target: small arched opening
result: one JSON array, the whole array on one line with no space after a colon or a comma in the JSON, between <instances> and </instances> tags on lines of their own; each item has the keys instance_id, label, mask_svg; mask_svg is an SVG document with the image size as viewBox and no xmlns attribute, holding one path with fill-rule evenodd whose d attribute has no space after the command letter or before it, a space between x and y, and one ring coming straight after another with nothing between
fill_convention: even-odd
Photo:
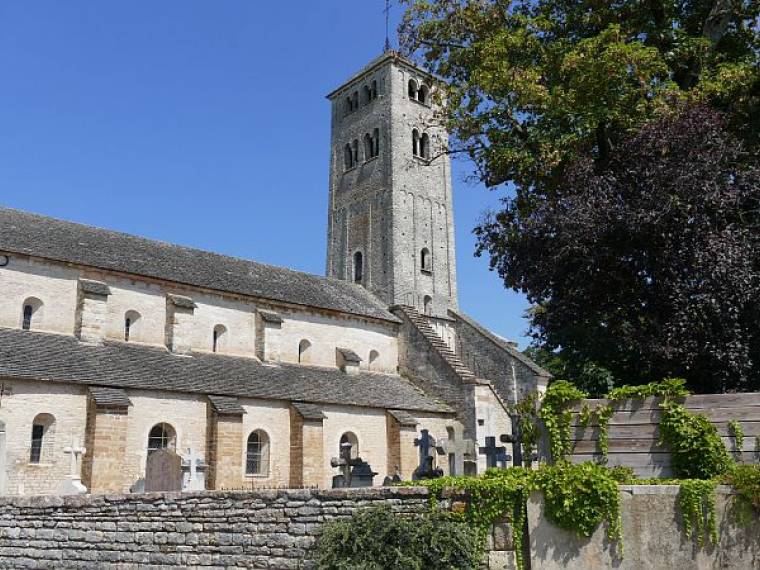
<instances>
[{"instance_id":1,"label":"small arched opening","mask_svg":"<svg viewBox=\"0 0 760 570\"><path fill-rule=\"evenodd\" d=\"M306 339L302 339L299 343L298 348L298 363L307 363L310 361L311 351L311 347L312 345L310 341Z\"/></svg>"},{"instance_id":2,"label":"small arched opening","mask_svg":"<svg viewBox=\"0 0 760 570\"><path fill-rule=\"evenodd\" d=\"M379 358L379 352L376 350L371 350L369 354L368 363L368 369L371 370L375 369L377 365L377 362Z\"/></svg>"},{"instance_id":3,"label":"small arched opening","mask_svg":"<svg viewBox=\"0 0 760 570\"><path fill-rule=\"evenodd\" d=\"M269 472L269 436L264 430L255 430L249 436L247 440L246 451L246 475L251 476L268 476Z\"/></svg>"},{"instance_id":4,"label":"small arched opening","mask_svg":"<svg viewBox=\"0 0 760 570\"><path fill-rule=\"evenodd\" d=\"M34 419L32 425L30 454L29 458L29 462L33 464L37 464L51 461L53 454L53 449L55 429L55 418L52 414L46 413L40 413Z\"/></svg>"},{"instance_id":5,"label":"small arched opening","mask_svg":"<svg viewBox=\"0 0 760 570\"><path fill-rule=\"evenodd\" d=\"M423 158L430 159L430 139L428 133L423 133L420 139L419 150L419 155Z\"/></svg>"},{"instance_id":6,"label":"small arched opening","mask_svg":"<svg viewBox=\"0 0 760 570\"><path fill-rule=\"evenodd\" d=\"M432 315L432 297L428 295L425 295L423 301L423 310L425 315Z\"/></svg>"},{"instance_id":7,"label":"small arched opening","mask_svg":"<svg viewBox=\"0 0 760 570\"><path fill-rule=\"evenodd\" d=\"M162 422L152 427L148 435L148 452L166 449L172 450L176 449L176 430L170 424Z\"/></svg>"},{"instance_id":8,"label":"small arched opening","mask_svg":"<svg viewBox=\"0 0 760 570\"><path fill-rule=\"evenodd\" d=\"M431 256L430 252L428 248L422 248L420 255L420 267L423 272L431 272L432 268Z\"/></svg>"},{"instance_id":9,"label":"small arched opening","mask_svg":"<svg viewBox=\"0 0 760 570\"><path fill-rule=\"evenodd\" d=\"M412 133L413 151L413 156L420 156L420 135L418 129L413 129Z\"/></svg>"},{"instance_id":10,"label":"small arched opening","mask_svg":"<svg viewBox=\"0 0 760 570\"><path fill-rule=\"evenodd\" d=\"M44 305L42 301L35 297L29 297L22 303L21 328L27 331L39 328L38 326L41 319Z\"/></svg>"},{"instance_id":11,"label":"small arched opening","mask_svg":"<svg viewBox=\"0 0 760 570\"><path fill-rule=\"evenodd\" d=\"M364 149L365 161L370 159L374 157L373 149L374 147L372 138L369 133L365 134L363 139L364 143Z\"/></svg>"},{"instance_id":12,"label":"small arched opening","mask_svg":"<svg viewBox=\"0 0 760 570\"><path fill-rule=\"evenodd\" d=\"M227 328L223 325L219 324L214 327L212 335L212 350L214 353L223 351L225 347L227 334Z\"/></svg>"},{"instance_id":13,"label":"small arched opening","mask_svg":"<svg viewBox=\"0 0 760 570\"><path fill-rule=\"evenodd\" d=\"M138 335L141 317L140 313L134 310L130 310L125 313L124 322L124 341L128 342L132 340L138 339Z\"/></svg>"},{"instance_id":14,"label":"small arched opening","mask_svg":"<svg viewBox=\"0 0 760 570\"><path fill-rule=\"evenodd\" d=\"M421 103L428 104L429 96L429 89L426 85L422 84L419 88L417 94L417 100Z\"/></svg>"},{"instance_id":15,"label":"small arched opening","mask_svg":"<svg viewBox=\"0 0 760 570\"><path fill-rule=\"evenodd\" d=\"M357 458L359 455L359 441L357 437L354 433L349 431L342 434L339 444L339 456L342 456L341 452L345 443L349 443L351 446L351 458Z\"/></svg>"},{"instance_id":16,"label":"small arched opening","mask_svg":"<svg viewBox=\"0 0 760 570\"><path fill-rule=\"evenodd\" d=\"M410 79L408 83L408 95L410 99L416 100L417 98L418 86L417 82L413 79Z\"/></svg>"},{"instance_id":17,"label":"small arched opening","mask_svg":"<svg viewBox=\"0 0 760 570\"><path fill-rule=\"evenodd\" d=\"M353 278L354 282L359 284L363 282L363 257L362 252L358 251L354 253L353 260Z\"/></svg>"},{"instance_id":18,"label":"small arched opening","mask_svg":"<svg viewBox=\"0 0 760 570\"><path fill-rule=\"evenodd\" d=\"M347 170L353 167L353 155L351 145L347 143L344 148L344 165L346 170Z\"/></svg>"}]
</instances>

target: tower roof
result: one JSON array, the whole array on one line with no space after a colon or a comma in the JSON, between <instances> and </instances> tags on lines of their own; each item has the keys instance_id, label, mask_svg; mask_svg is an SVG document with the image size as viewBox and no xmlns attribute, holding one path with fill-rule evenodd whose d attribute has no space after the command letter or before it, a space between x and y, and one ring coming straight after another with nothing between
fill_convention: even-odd
<instances>
[{"instance_id":1,"label":"tower roof","mask_svg":"<svg viewBox=\"0 0 760 570\"><path fill-rule=\"evenodd\" d=\"M416 64L411 60L397 51L389 50L371 61L363 68L354 74L346 81L338 87L325 96L327 99L331 100L347 87L362 77L368 74L390 61L399 65L405 66L422 75L425 75L433 81L440 81L436 77Z\"/></svg>"}]
</instances>

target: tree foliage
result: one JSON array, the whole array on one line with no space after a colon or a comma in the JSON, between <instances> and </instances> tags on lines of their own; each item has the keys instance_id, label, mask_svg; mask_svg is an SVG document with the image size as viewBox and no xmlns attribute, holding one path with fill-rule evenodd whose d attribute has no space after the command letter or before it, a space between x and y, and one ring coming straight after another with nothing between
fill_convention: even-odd
<instances>
[{"instance_id":1,"label":"tree foliage","mask_svg":"<svg viewBox=\"0 0 760 570\"><path fill-rule=\"evenodd\" d=\"M532 314L534 335L546 350L560 349L563 359L603 364L615 377L633 383L673 376L685 377L694 391L718 391L760 388L760 317L757 300L760 296L760 168L748 164L741 143L727 131L721 114L704 106L689 106L644 127L639 133L623 140L611 154L607 165L601 170L591 158L580 159L567 171L563 186L537 195L530 208L523 208L519 197L479 229L480 244L492 254L493 264L508 285L525 293L538 308Z\"/></svg>"},{"instance_id":2,"label":"tree foliage","mask_svg":"<svg viewBox=\"0 0 760 570\"><path fill-rule=\"evenodd\" d=\"M481 179L489 184L513 182L523 191L555 186L561 181L563 168L577 157L590 154L603 163L620 139L669 107L675 99L705 100L728 112L733 127L754 147L760 136L760 3L754 0L404 0L408 7L400 29L402 46L410 52L419 52L430 69L449 83L447 120L454 137L452 151L466 151L478 166Z\"/></svg>"}]
</instances>

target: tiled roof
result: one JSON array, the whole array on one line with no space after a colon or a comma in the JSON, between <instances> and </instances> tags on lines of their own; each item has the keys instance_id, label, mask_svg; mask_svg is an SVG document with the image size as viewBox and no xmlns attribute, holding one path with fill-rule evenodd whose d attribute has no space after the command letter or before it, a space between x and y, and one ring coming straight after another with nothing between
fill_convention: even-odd
<instances>
[{"instance_id":1,"label":"tiled roof","mask_svg":"<svg viewBox=\"0 0 760 570\"><path fill-rule=\"evenodd\" d=\"M388 410L388 412L401 426L408 427L413 427L418 425L419 423L415 417L408 412L404 410Z\"/></svg>"},{"instance_id":2,"label":"tiled roof","mask_svg":"<svg viewBox=\"0 0 760 570\"><path fill-rule=\"evenodd\" d=\"M208 398L215 412L221 415L242 415L246 413L236 397L213 395L208 395Z\"/></svg>"},{"instance_id":3,"label":"tiled roof","mask_svg":"<svg viewBox=\"0 0 760 570\"><path fill-rule=\"evenodd\" d=\"M341 355L346 362L353 364L359 364L362 362L362 358L354 351L350 349L346 348L340 348L340 347L336 349Z\"/></svg>"},{"instance_id":4,"label":"tiled roof","mask_svg":"<svg viewBox=\"0 0 760 570\"><path fill-rule=\"evenodd\" d=\"M97 406L110 407L127 407L131 405L131 401L129 399L125 390L117 388L113 388L98 386L89 386L89 393Z\"/></svg>"},{"instance_id":5,"label":"tiled roof","mask_svg":"<svg viewBox=\"0 0 760 570\"><path fill-rule=\"evenodd\" d=\"M110 295L110 290L108 286L103 282L85 279L80 279L79 282L82 292L102 296L106 296Z\"/></svg>"},{"instance_id":6,"label":"tiled roof","mask_svg":"<svg viewBox=\"0 0 760 570\"><path fill-rule=\"evenodd\" d=\"M321 420L325 418L325 416L321 406L300 402L294 402L292 405L301 416L303 419L310 420Z\"/></svg>"},{"instance_id":7,"label":"tiled roof","mask_svg":"<svg viewBox=\"0 0 760 570\"><path fill-rule=\"evenodd\" d=\"M0 328L0 377L44 380L107 387L170 391L304 402L344 404L389 409L402 409L426 411L449 411L446 407L436 402L399 376L360 371L350 376L333 368L319 368L292 364L264 365L254 359L213 354L175 355L163 349L111 341L99 346L85 344L70 336Z\"/></svg>"},{"instance_id":8,"label":"tiled roof","mask_svg":"<svg viewBox=\"0 0 760 570\"><path fill-rule=\"evenodd\" d=\"M0 208L0 252L18 253L108 270L161 279L187 285L301 305L337 311L397 322L384 304L365 289L348 281L327 278L204 251L55 219L7 208Z\"/></svg>"},{"instance_id":9,"label":"tiled roof","mask_svg":"<svg viewBox=\"0 0 760 570\"><path fill-rule=\"evenodd\" d=\"M504 339L496 335L462 312L456 311L449 309L449 313L453 314L457 318L468 324L475 329L492 342L521 362L537 375L543 377L551 377L551 374L530 359Z\"/></svg>"}]
</instances>

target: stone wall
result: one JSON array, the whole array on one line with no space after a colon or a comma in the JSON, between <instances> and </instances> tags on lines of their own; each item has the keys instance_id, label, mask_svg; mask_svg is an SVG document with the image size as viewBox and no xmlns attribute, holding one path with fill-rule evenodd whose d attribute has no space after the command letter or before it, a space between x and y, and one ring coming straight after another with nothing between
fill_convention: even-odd
<instances>
[{"instance_id":1,"label":"stone wall","mask_svg":"<svg viewBox=\"0 0 760 570\"><path fill-rule=\"evenodd\" d=\"M728 488L718 488L716 504L719 543L701 548L684 534L681 512L677 506L678 486L621 486L621 502L624 543L624 556L620 558L618 549L606 539L606 526L601 525L590 539L581 539L576 534L557 528L544 517L544 503L540 495L533 494L528 506L531 566L535 569L548 570L585 570L599 568L614 568L618 570L663 569L672 570L706 570L711 569L750 570L760 568L760 519L755 515L748 527L738 525L731 505L732 499Z\"/></svg>"},{"instance_id":2,"label":"stone wall","mask_svg":"<svg viewBox=\"0 0 760 570\"><path fill-rule=\"evenodd\" d=\"M400 513L409 514L422 512L429 508L427 490L417 488L383 488L321 491L301 490L245 492L206 492L174 494L110 495L67 497L0 498L0 568L136 568L144 569L174 567L234 568L310 568L309 553L322 522L349 515L359 508L384 503Z\"/></svg>"},{"instance_id":3,"label":"stone wall","mask_svg":"<svg viewBox=\"0 0 760 570\"><path fill-rule=\"evenodd\" d=\"M349 516L359 508L384 505L405 516L428 510L429 496L425 488L369 488L365 489L171 493L167 494L19 497L0 498L0 568L101 568L152 569L176 567L228 568L311 568L310 552L324 522ZM728 488L718 487L717 508L719 543L700 548L684 533L682 519L677 503L678 486L621 486L624 556L606 538L606 525L601 525L590 539L580 539L577 534L559 529L546 519L541 495L533 494L528 505L528 540L530 568L544 570L642 569L701 570L724 568L748 570L760 567L760 520L756 516L747 528L737 524L731 505L732 498ZM491 530L484 567L502 570L514 570L516 565L509 521L501 520ZM459 498L446 497L438 503L444 508L458 508Z\"/></svg>"}]
</instances>

